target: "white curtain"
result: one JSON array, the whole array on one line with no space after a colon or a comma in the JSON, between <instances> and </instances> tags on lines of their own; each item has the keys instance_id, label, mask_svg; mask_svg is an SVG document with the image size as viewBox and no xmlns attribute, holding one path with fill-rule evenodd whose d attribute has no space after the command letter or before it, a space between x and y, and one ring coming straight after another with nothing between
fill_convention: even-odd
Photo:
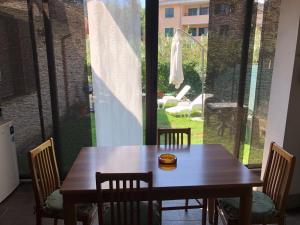
<instances>
[{"instance_id":1,"label":"white curtain","mask_svg":"<svg viewBox=\"0 0 300 225\"><path fill-rule=\"evenodd\" d=\"M97 144L99 146L138 145L142 144L142 101L141 78L141 66L140 51L141 35L140 12L141 8L139 0L87 0L91 61L93 76L94 103L96 122Z\"/></svg>"}]
</instances>

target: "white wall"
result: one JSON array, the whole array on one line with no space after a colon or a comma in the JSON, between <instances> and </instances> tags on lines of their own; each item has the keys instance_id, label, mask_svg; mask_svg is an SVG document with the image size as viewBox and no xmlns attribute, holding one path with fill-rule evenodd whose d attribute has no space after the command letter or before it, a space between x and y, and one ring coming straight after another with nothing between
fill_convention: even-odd
<instances>
[{"instance_id":1,"label":"white wall","mask_svg":"<svg viewBox=\"0 0 300 225\"><path fill-rule=\"evenodd\" d=\"M300 0L282 0L281 5L276 51L275 58L275 62L272 80L271 93L269 105L268 122L263 163L263 170L267 160L270 142L275 141L293 154L300 157L300 126L296 127L298 131L295 131L296 122L300 120L300 105L299 108L299 115L295 116L296 108L298 108L294 101L291 101L290 97L295 93L300 92L300 86L292 86L296 76L299 71L297 71L295 62L298 37L300 12ZM300 184L295 178L292 187L291 194L300 194ZM300 167L297 167L294 177L299 177L300 173ZM286 138L288 133L290 134L292 130L296 133L298 137L293 137L288 134L289 138Z\"/></svg>"}]
</instances>

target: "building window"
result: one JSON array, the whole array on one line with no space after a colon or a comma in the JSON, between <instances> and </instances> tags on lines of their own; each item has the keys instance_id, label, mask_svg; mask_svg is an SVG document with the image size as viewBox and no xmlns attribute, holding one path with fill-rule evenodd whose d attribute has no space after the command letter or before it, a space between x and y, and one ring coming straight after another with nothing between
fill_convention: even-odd
<instances>
[{"instance_id":1,"label":"building window","mask_svg":"<svg viewBox=\"0 0 300 225\"><path fill-rule=\"evenodd\" d=\"M165 37L173 37L174 33L174 28L165 28Z\"/></svg>"},{"instance_id":2,"label":"building window","mask_svg":"<svg viewBox=\"0 0 300 225\"><path fill-rule=\"evenodd\" d=\"M225 37L228 35L229 31L229 25L221 25L219 28L219 35Z\"/></svg>"},{"instance_id":3,"label":"building window","mask_svg":"<svg viewBox=\"0 0 300 225\"><path fill-rule=\"evenodd\" d=\"M198 13L198 9L196 8L189 8L188 11L188 16L196 16Z\"/></svg>"},{"instance_id":4,"label":"building window","mask_svg":"<svg viewBox=\"0 0 300 225\"><path fill-rule=\"evenodd\" d=\"M174 16L174 8L166 8L165 11L165 18L173 18Z\"/></svg>"},{"instance_id":5,"label":"building window","mask_svg":"<svg viewBox=\"0 0 300 225\"><path fill-rule=\"evenodd\" d=\"M190 34L193 36L197 36L197 28L189 28L188 33L189 31L189 35Z\"/></svg>"},{"instance_id":6,"label":"building window","mask_svg":"<svg viewBox=\"0 0 300 225\"><path fill-rule=\"evenodd\" d=\"M199 36L201 36L205 35L205 37L208 33L208 28L199 28Z\"/></svg>"},{"instance_id":7,"label":"building window","mask_svg":"<svg viewBox=\"0 0 300 225\"><path fill-rule=\"evenodd\" d=\"M233 9L232 5L228 4L216 4L215 7L215 13L217 14L226 15L232 12L233 10Z\"/></svg>"},{"instance_id":8,"label":"building window","mask_svg":"<svg viewBox=\"0 0 300 225\"><path fill-rule=\"evenodd\" d=\"M209 13L209 7L201 7L199 10L199 15L208 15Z\"/></svg>"}]
</instances>

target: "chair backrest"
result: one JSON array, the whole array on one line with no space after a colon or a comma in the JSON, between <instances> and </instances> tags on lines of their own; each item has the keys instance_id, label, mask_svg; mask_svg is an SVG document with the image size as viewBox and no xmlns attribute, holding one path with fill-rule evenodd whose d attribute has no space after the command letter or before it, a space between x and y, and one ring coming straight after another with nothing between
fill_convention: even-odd
<instances>
[{"instance_id":1,"label":"chair backrest","mask_svg":"<svg viewBox=\"0 0 300 225\"><path fill-rule=\"evenodd\" d=\"M163 134L164 138L164 145L170 145L168 146L174 145L172 146L179 145L183 145L184 143L184 135L186 135L187 143L189 146L191 143L191 128L174 128L172 129L158 128L157 133L157 145L161 145L162 143L161 137Z\"/></svg>"},{"instance_id":2,"label":"chair backrest","mask_svg":"<svg viewBox=\"0 0 300 225\"><path fill-rule=\"evenodd\" d=\"M187 85L185 85L182 89L177 95L175 98L179 101L186 95L189 90L190 90L191 86Z\"/></svg>"},{"instance_id":3,"label":"chair backrest","mask_svg":"<svg viewBox=\"0 0 300 225\"><path fill-rule=\"evenodd\" d=\"M34 149L28 152L28 158L33 184L35 194L36 206L39 208L43 206L45 201L50 194L54 191L60 187L60 180L57 165L54 148L53 138L50 139Z\"/></svg>"},{"instance_id":4,"label":"chair backrest","mask_svg":"<svg viewBox=\"0 0 300 225\"><path fill-rule=\"evenodd\" d=\"M263 192L269 196L274 202L277 210L279 210L282 214L284 211L287 198L290 187L294 169L295 163L295 157L284 150L273 142L272 142L270 146L270 150L267 164L264 176Z\"/></svg>"},{"instance_id":5,"label":"chair backrest","mask_svg":"<svg viewBox=\"0 0 300 225\"><path fill-rule=\"evenodd\" d=\"M98 213L99 225L104 225L104 202L109 202L110 210L110 225L118 225L122 224L127 225L137 225L141 224L141 213L140 215L141 207L140 200L142 196L149 194L153 186L152 181L152 172L144 173L103 173L97 172L96 175L97 199L98 207ZM153 215L153 205L152 201L148 201L148 213L147 217L148 221L148 225L152 225ZM109 199L104 199L104 192L108 198ZM106 183L106 186L103 184Z\"/></svg>"}]
</instances>

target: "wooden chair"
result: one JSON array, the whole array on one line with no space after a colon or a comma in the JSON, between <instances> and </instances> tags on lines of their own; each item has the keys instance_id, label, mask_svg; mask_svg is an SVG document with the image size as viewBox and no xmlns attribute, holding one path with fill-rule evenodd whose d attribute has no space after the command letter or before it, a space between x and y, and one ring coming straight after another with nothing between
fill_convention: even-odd
<instances>
[{"instance_id":1,"label":"wooden chair","mask_svg":"<svg viewBox=\"0 0 300 225\"><path fill-rule=\"evenodd\" d=\"M190 145L191 143L191 128L183 128L171 129L159 128L157 131L157 144L160 145L161 145L161 135L165 136L164 137L164 141L163 145L170 145L168 146L174 145L172 146L179 145L183 145L184 143L184 135L186 135L187 139L187 144Z\"/></svg>"},{"instance_id":2,"label":"wooden chair","mask_svg":"<svg viewBox=\"0 0 300 225\"><path fill-rule=\"evenodd\" d=\"M252 224L273 224L284 225L285 217L285 208L289 190L291 183L296 160L294 156L290 154L280 147L273 142L272 142L270 146L270 151L266 168L263 180L263 186L262 193L253 191L252 212ZM221 204L220 198L216 204L214 220L214 224L217 225L218 223L218 215L220 215L223 223L230 225L235 224L240 224L237 216L232 217L232 215L229 215L227 206L225 204L226 211ZM259 203L260 205L266 202L271 202L268 205L272 204L272 210L274 207L274 213L269 213L272 211L268 210L268 215L262 212L258 215L257 215L256 205L257 201L261 200L257 196L264 198L264 202ZM265 207L266 210L268 207Z\"/></svg>"},{"instance_id":3,"label":"wooden chair","mask_svg":"<svg viewBox=\"0 0 300 225\"><path fill-rule=\"evenodd\" d=\"M157 131L157 141L158 145L161 145L161 136L165 137L164 138L164 145L169 146L176 146L183 145L184 143L184 135L186 135L187 142L187 146L191 144L191 128L183 128L169 129L159 128ZM194 199L197 203L197 205L189 205L189 201L187 198L185 201L185 206L173 206L163 207L161 201L159 201L159 203L161 211L172 210L178 210L183 209L188 212L188 209L201 208L202 208L202 224L206 224L207 206L207 199L203 199L203 203L201 203L199 199Z\"/></svg>"},{"instance_id":4,"label":"wooden chair","mask_svg":"<svg viewBox=\"0 0 300 225\"><path fill-rule=\"evenodd\" d=\"M96 175L97 199L98 205L98 213L99 225L145 225L159 224L161 219L153 217L153 211L155 211L152 200L145 202L139 201L140 197L149 194L152 188L152 172L144 173L103 173L97 172ZM104 199L104 191L108 197L108 199ZM156 215L159 216L158 210Z\"/></svg>"},{"instance_id":5,"label":"wooden chair","mask_svg":"<svg viewBox=\"0 0 300 225\"><path fill-rule=\"evenodd\" d=\"M56 225L59 219L63 219L62 197L59 191L60 185L60 181L55 154L54 147L53 138L45 142L36 148L28 152L28 159L32 177L36 206L35 205L36 223L38 225L42 225L42 218L54 218L54 224ZM82 205L78 207L78 212L77 219L83 223L83 225L87 225L91 224L94 214L95 216L96 208L91 205ZM51 200L58 207L54 208L49 207Z\"/></svg>"}]
</instances>

